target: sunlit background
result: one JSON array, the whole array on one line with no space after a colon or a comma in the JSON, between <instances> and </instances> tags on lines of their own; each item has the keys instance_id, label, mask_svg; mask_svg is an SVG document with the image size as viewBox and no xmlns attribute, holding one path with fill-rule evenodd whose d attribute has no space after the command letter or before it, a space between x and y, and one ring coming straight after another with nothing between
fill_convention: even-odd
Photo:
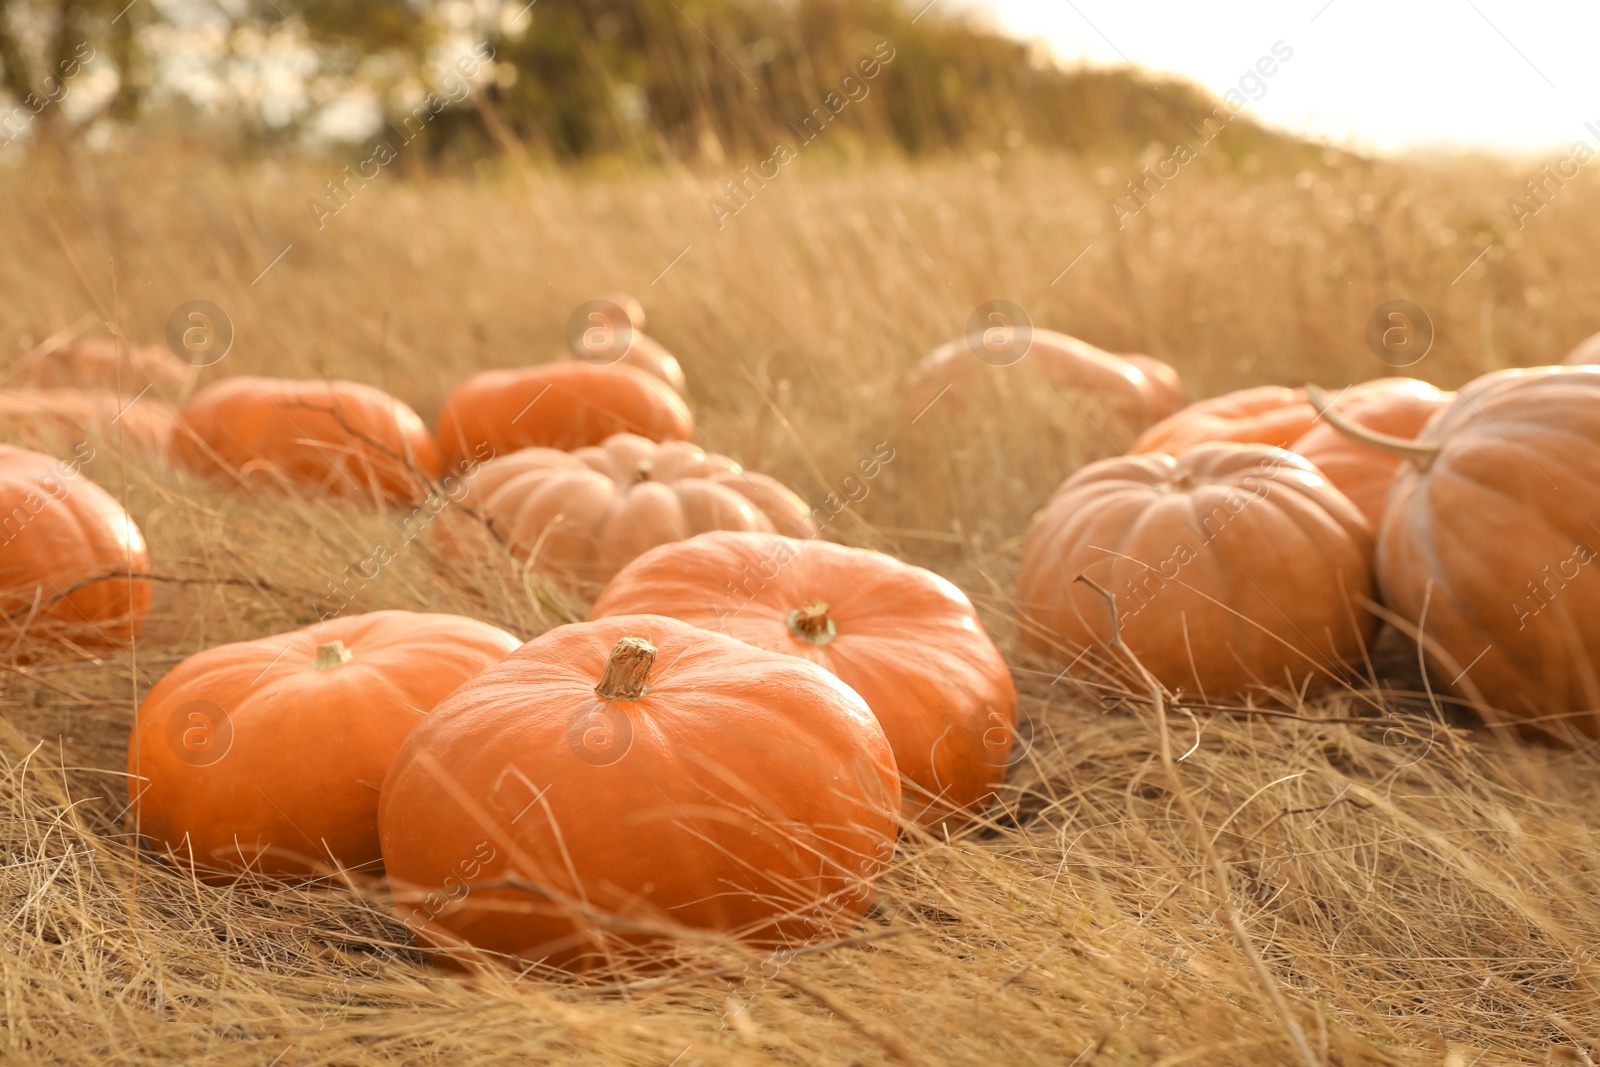
<instances>
[{"instance_id":1,"label":"sunlit background","mask_svg":"<svg viewBox=\"0 0 1600 1067\"><path fill-rule=\"evenodd\" d=\"M1015 35L1043 40L1061 61L1097 64L1132 63L1154 77L1166 74L1191 79L1219 94L1227 90L1279 39L1293 49L1293 56L1248 109L1264 123L1363 149L1391 152L1423 148L1472 148L1533 155L1585 138L1594 146L1600 137L1583 129L1586 122L1600 123L1600 64L1595 63L1595 42L1600 39L1600 4L1572 2L1534 6L1509 0L1243 0L1225 4L1169 0L982 0L1000 26Z\"/></svg>"}]
</instances>

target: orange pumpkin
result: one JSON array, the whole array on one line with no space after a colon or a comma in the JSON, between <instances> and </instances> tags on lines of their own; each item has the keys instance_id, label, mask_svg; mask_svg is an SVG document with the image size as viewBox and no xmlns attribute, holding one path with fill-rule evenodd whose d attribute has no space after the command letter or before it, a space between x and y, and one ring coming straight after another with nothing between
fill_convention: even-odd
<instances>
[{"instance_id":1,"label":"orange pumpkin","mask_svg":"<svg viewBox=\"0 0 1600 1067\"><path fill-rule=\"evenodd\" d=\"M1106 418L1137 430L1152 423L1167 403L1159 389L1144 373L1126 360L1073 337L1053 331L1034 329L1023 356L1002 350L996 358L1014 362L994 366L974 355L974 346L983 347L981 342L965 336L944 344L923 358L904 379L901 388L902 405L909 418L917 418L937 399L955 406L984 408L997 392L1002 397L1010 388L1036 389L1041 374L1045 383L1076 396L1086 405L1083 413L1094 419ZM1008 338L1005 345L1021 344Z\"/></svg>"},{"instance_id":2,"label":"orange pumpkin","mask_svg":"<svg viewBox=\"0 0 1600 1067\"><path fill-rule=\"evenodd\" d=\"M0 606L16 629L82 644L105 645L131 640L148 613L151 592L148 580L124 577L93 581L97 576L149 574L150 561L143 535L119 503L81 472L97 456L91 444L81 443L72 459L62 461L37 452L0 445Z\"/></svg>"},{"instance_id":3,"label":"orange pumpkin","mask_svg":"<svg viewBox=\"0 0 1600 1067\"><path fill-rule=\"evenodd\" d=\"M568 452L547 448L527 448L489 461L476 470L460 508L485 520L515 555L539 569L584 582L602 582L647 549L710 530L788 531L808 535L814 527L805 502L770 476L742 470L737 463L678 440L658 444L633 434L616 434L600 445ZM447 555L463 534L464 518L443 524L440 534Z\"/></svg>"},{"instance_id":4,"label":"orange pumpkin","mask_svg":"<svg viewBox=\"0 0 1600 1067\"><path fill-rule=\"evenodd\" d=\"M377 825L379 787L403 740L437 703L457 686L508 655L521 643L510 634L477 620L450 615L381 611L335 619L290 633L213 647L185 659L152 688L141 706L129 740L129 801L142 837L181 862L219 871L249 870L275 876L308 876L342 870L371 871L380 861Z\"/></svg>"},{"instance_id":5,"label":"orange pumpkin","mask_svg":"<svg viewBox=\"0 0 1600 1067\"><path fill-rule=\"evenodd\" d=\"M1198 444L1210 442L1254 443L1287 448L1310 431L1320 417L1303 388L1291 389L1277 385L1244 389L1194 403L1151 427L1136 441L1130 452L1179 454ZM1394 377L1369 380L1351 386L1340 392L1337 402L1340 408L1376 394L1398 393L1407 394L1418 388L1416 379Z\"/></svg>"},{"instance_id":6,"label":"orange pumpkin","mask_svg":"<svg viewBox=\"0 0 1600 1067\"><path fill-rule=\"evenodd\" d=\"M901 794L889 743L862 699L835 677L814 664L657 616L620 616L551 629L454 692L407 738L384 784L378 817L384 862L401 915L427 947L469 946L580 970L624 965L642 955L658 960L697 928L768 944L796 945L842 934L860 917L892 849Z\"/></svg>"},{"instance_id":7,"label":"orange pumpkin","mask_svg":"<svg viewBox=\"0 0 1600 1067\"><path fill-rule=\"evenodd\" d=\"M1274 386L1261 386L1236 391L1194 403L1150 427L1137 440L1130 451L1137 454L1158 453L1177 455L1196 445L1213 442L1249 443L1285 447L1305 434L1316 420L1316 412L1307 401L1305 390Z\"/></svg>"},{"instance_id":8,"label":"orange pumpkin","mask_svg":"<svg viewBox=\"0 0 1600 1067\"><path fill-rule=\"evenodd\" d=\"M1152 415L1157 420L1166 418L1185 407L1189 402L1187 391L1177 370L1165 361L1144 354L1128 353L1120 357L1145 374L1150 381L1153 400Z\"/></svg>"},{"instance_id":9,"label":"orange pumpkin","mask_svg":"<svg viewBox=\"0 0 1600 1067\"><path fill-rule=\"evenodd\" d=\"M1310 460L1325 477L1360 508L1375 531L1380 530L1390 486L1402 460L1359 443L1325 420L1315 424L1291 446L1292 450ZM1405 385L1356 393L1337 402L1337 411L1352 423L1381 433L1407 439L1416 437L1430 418L1455 397L1419 380L1400 379Z\"/></svg>"},{"instance_id":10,"label":"orange pumpkin","mask_svg":"<svg viewBox=\"0 0 1600 1067\"><path fill-rule=\"evenodd\" d=\"M823 542L752 533L710 533L650 550L623 569L596 600L590 618L638 614L660 614L728 634L755 646L810 660L837 675L867 701L887 735L901 774L906 817L930 824L983 801L1004 778L1017 722L1016 690L1004 659L985 633L967 596L943 577L877 552Z\"/></svg>"},{"instance_id":11,"label":"orange pumpkin","mask_svg":"<svg viewBox=\"0 0 1600 1067\"><path fill-rule=\"evenodd\" d=\"M1392 488L1377 551L1377 578L1386 603L1429 638L1423 645L1440 677L1469 698L1479 695L1490 705L1559 733L1575 726L1591 736L1600 736L1600 514L1600 367L1584 365L1499 372L1475 380L1412 441L1389 439L1346 423L1347 431L1404 458Z\"/></svg>"},{"instance_id":12,"label":"orange pumpkin","mask_svg":"<svg viewBox=\"0 0 1600 1067\"><path fill-rule=\"evenodd\" d=\"M6 428L7 438L35 450L66 456L75 443L95 436L113 445L124 441L130 450L159 456L166 451L176 415L166 403L151 396L139 397L132 392L121 398L107 389L44 388L0 391L0 421Z\"/></svg>"},{"instance_id":13,"label":"orange pumpkin","mask_svg":"<svg viewBox=\"0 0 1600 1067\"><path fill-rule=\"evenodd\" d=\"M1564 365L1600 365L1600 332L1588 337L1573 349L1565 358Z\"/></svg>"},{"instance_id":14,"label":"orange pumpkin","mask_svg":"<svg viewBox=\"0 0 1600 1067\"><path fill-rule=\"evenodd\" d=\"M1076 578L1083 574L1116 596L1124 641L1165 687L1204 700L1221 700L1267 686L1292 690L1308 675L1325 676L1358 659L1376 621L1357 604L1372 593L1372 531L1358 509L1301 457L1269 446L1215 443L1196 446L1177 458L1162 453L1122 457L1090 464L1062 483L1027 535L1019 579L1018 603L1024 646L1058 664L1073 666L1084 656L1129 681L1124 665L1112 650L1112 613L1102 597Z\"/></svg>"},{"instance_id":15,"label":"orange pumpkin","mask_svg":"<svg viewBox=\"0 0 1600 1067\"><path fill-rule=\"evenodd\" d=\"M354 499L416 499L426 492L418 472L431 480L441 473L438 451L422 420L404 403L373 386L342 380L295 380L241 376L222 379L200 390L181 408L170 451L174 461L202 475L246 477L254 484L294 486Z\"/></svg>"},{"instance_id":16,"label":"orange pumpkin","mask_svg":"<svg viewBox=\"0 0 1600 1067\"><path fill-rule=\"evenodd\" d=\"M533 367L479 372L460 384L446 400L438 417L439 442L448 463L483 455L485 447L500 456L532 445L568 450L599 444L615 433L634 433L656 441L692 439L693 427L688 409L679 394L662 380L627 365L594 366L578 360L561 360Z\"/></svg>"},{"instance_id":17,"label":"orange pumpkin","mask_svg":"<svg viewBox=\"0 0 1600 1067\"><path fill-rule=\"evenodd\" d=\"M112 339L80 338L34 352L12 364L5 384L11 386L95 388L121 392L125 402L138 394L148 385L158 398L175 401L191 388L198 372L196 367L157 345L130 346Z\"/></svg>"}]
</instances>

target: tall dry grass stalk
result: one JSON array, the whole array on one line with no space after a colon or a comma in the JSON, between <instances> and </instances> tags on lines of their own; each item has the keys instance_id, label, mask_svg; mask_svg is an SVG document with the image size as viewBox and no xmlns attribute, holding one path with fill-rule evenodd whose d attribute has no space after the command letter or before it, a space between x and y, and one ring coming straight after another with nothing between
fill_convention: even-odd
<instances>
[{"instance_id":1,"label":"tall dry grass stalk","mask_svg":"<svg viewBox=\"0 0 1600 1067\"><path fill-rule=\"evenodd\" d=\"M1600 824L1594 756L1486 734L1428 695L1412 650L1390 633L1370 683L1263 711L1170 712L1176 778L1163 773L1154 712L1141 694L1067 682L1014 658L1030 740L993 812L966 834L906 837L872 911L849 941L781 963L714 943L672 972L599 985L501 973L453 978L423 962L377 887L206 886L135 851L126 814L126 737L137 698L177 660L201 648L312 622L327 585L395 533L399 513L208 486L123 450L109 438L83 472L129 503L161 574L152 620L136 648L85 659L6 633L1 733L4 1054L21 1062L496 1063L1291 1063L1291 1039L1226 922L1234 913L1317 1058L1340 1064L1580 1063L1600 1051L1600 872L1592 827ZM347 376L389 388L430 418L453 383L474 369L554 356L571 308L600 291L632 289L688 372L703 441L820 499L882 440L896 456L827 533L936 568L966 588L1009 653L1010 593L1027 519L1064 474L1128 440L1066 399L1020 385L987 411L938 404L911 425L893 384L920 353L960 331L980 300L1014 299L1040 324L1171 360L1199 394L1266 381L1338 384L1387 372L1362 340L1367 317L1380 302L1407 297L1430 312L1439 338L1414 373L1452 387L1488 367L1553 361L1594 325L1594 192L1574 185L1519 233L1503 208L1522 176L1488 164L1401 166L1331 156L1316 173L1243 178L1196 163L1119 233L1104 202L1129 175L1069 159L1015 155L994 169L963 162L836 171L799 161L717 231L704 202L715 186L696 175L381 174L319 232L304 203L333 175L298 163L238 172L194 157L151 154L0 171L0 336L34 342L89 315L135 340L158 340L174 307L200 297L226 308L238 334L232 354L207 373ZM474 613L529 637L585 609L502 561L469 583L435 571L421 537L361 589L350 610L397 607ZM1181 784L1207 837L1182 813Z\"/></svg>"}]
</instances>

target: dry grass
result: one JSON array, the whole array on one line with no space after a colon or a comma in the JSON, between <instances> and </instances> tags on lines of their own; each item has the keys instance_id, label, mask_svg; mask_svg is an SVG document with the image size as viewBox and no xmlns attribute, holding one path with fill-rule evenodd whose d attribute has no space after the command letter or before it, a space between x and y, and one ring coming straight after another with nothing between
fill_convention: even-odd
<instances>
[{"instance_id":1,"label":"dry grass","mask_svg":"<svg viewBox=\"0 0 1600 1067\"><path fill-rule=\"evenodd\" d=\"M1370 685L1291 705L1300 717L1215 712L1171 715L1178 783L1162 772L1149 702L1014 663L1033 739L991 820L960 838L906 841L858 938L777 966L731 949L709 950L691 968L621 986L578 985L498 974L455 979L422 962L376 892L197 883L133 851L123 814L125 742L136 698L176 660L202 647L309 623L326 584L392 534L396 517L339 503L245 498L120 454L113 440L84 472L129 502L166 577L138 649L88 662L12 642L4 660L0 832L4 837L3 1054L20 1062L487 1063L1290 1063L1293 1046L1225 923L1235 911L1318 1056L1339 1064L1581 1063L1600 1051L1600 877L1591 827L1600 824L1593 756L1485 734L1425 697L1412 650L1390 634ZM430 417L453 382L474 368L544 359L557 350L569 309L596 292L625 287L644 297L655 333L685 362L705 443L821 497L882 439L897 455L828 535L888 549L947 574L974 595L1004 648L1012 644L1008 596L1028 516L1070 469L1123 443L1057 398L1017 389L1003 413L936 409L910 427L891 386L918 354L959 330L978 301L1000 296L1113 350L1146 350L1177 363L1199 394L1262 381L1344 383L1385 371L1362 343L1365 318L1383 300L1406 296L1430 310L1440 338L1417 372L1451 386L1487 367L1552 361L1593 327L1596 196L1574 185L1519 234L1503 209L1523 176L1485 163L1426 169L1331 158L1316 175L1239 177L1193 165L1119 235L1096 167L1051 157L836 172L801 160L718 233L704 204L711 182L681 173L618 178L502 173L444 178L386 172L318 233L304 203L333 172L297 165L231 172L182 156L100 158L0 172L0 336L39 338L91 312L138 340L155 340L178 303L205 297L229 310L239 338L217 373L346 376L387 386ZM503 566L484 600L435 574L419 539L362 591L359 606L475 612L530 637L573 610ZM1222 898L1176 789L1191 796L1229 882Z\"/></svg>"}]
</instances>

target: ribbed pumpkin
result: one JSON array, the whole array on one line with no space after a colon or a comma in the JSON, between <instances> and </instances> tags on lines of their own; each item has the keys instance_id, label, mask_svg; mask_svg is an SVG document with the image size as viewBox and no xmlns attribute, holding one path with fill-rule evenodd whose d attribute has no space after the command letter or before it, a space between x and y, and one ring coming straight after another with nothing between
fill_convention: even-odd
<instances>
[{"instance_id":1,"label":"ribbed pumpkin","mask_svg":"<svg viewBox=\"0 0 1600 1067\"><path fill-rule=\"evenodd\" d=\"M476 470L459 510L484 518L515 555L544 571L582 582L602 582L647 549L711 530L779 531L806 534L815 529L805 502L770 476L744 470L726 457L710 455L683 441L656 443L633 434L617 434L598 446L566 452L548 448L524 449L489 461ZM447 555L470 530L463 517L442 524L440 533Z\"/></svg>"},{"instance_id":2,"label":"ribbed pumpkin","mask_svg":"<svg viewBox=\"0 0 1600 1067\"><path fill-rule=\"evenodd\" d=\"M36 352L18 360L9 367L6 384L10 386L64 387L119 390L127 400L138 394L148 385L157 397L175 402L192 386L198 369L158 345L126 345L111 339L79 338Z\"/></svg>"},{"instance_id":3,"label":"ribbed pumpkin","mask_svg":"<svg viewBox=\"0 0 1600 1067\"><path fill-rule=\"evenodd\" d=\"M1035 389L1043 382L1073 395L1090 418L1107 420L1137 430L1154 423L1168 403L1163 388L1153 383L1144 372L1126 360L1073 337L1055 331L1034 329L1025 356L1010 365L990 365L976 356L966 335L943 345L924 357L908 374L901 384L902 406L908 417L916 418L934 401L981 411L1013 389Z\"/></svg>"},{"instance_id":4,"label":"ribbed pumpkin","mask_svg":"<svg viewBox=\"0 0 1600 1067\"><path fill-rule=\"evenodd\" d=\"M666 615L777 652L804 658L830 670L864 698L887 734L901 774L906 816L930 825L985 799L1005 776L1016 726L1016 694L1010 673L966 596L943 577L877 552L827 543L751 533L710 533L654 549L629 564L609 584L594 605L590 618L637 614Z\"/></svg>"},{"instance_id":5,"label":"ribbed pumpkin","mask_svg":"<svg viewBox=\"0 0 1600 1067\"><path fill-rule=\"evenodd\" d=\"M900 791L890 746L862 698L821 667L658 616L622 616L550 629L452 694L407 738L383 787L378 819L384 860L399 912L426 947L470 946L583 971L665 956L696 927L766 944L797 945L846 933L869 904L875 880L893 850Z\"/></svg>"},{"instance_id":6,"label":"ribbed pumpkin","mask_svg":"<svg viewBox=\"0 0 1600 1067\"><path fill-rule=\"evenodd\" d=\"M1317 423L1290 448L1312 462L1324 476L1362 510L1375 531L1380 530L1388 494L1401 459L1363 445L1324 420ZM1406 439L1415 438L1434 414L1448 405L1455 396L1424 382L1401 378L1406 384L1384 389L1359 392L1338 402L1337 409L1348 421L1377 432Z\"/></svg>"},{"instance_id":7,"label":"ribbed pumpkin","mask_svg":"<svg viewBox=\"0 0 1600 1067\"><path fill-rule=\"evenodd\" d=\"M482 454L485 445L497 456L534 446L570 450L600 443L615 433L633 433L656 441L692 439L693 423L682 397L662 380L628 365L595 366L573 359L517 369L479 372L465 380L447 398L438 418L438 439L447 463Z\"/></svg>"},{"instance_id":8,"label":"ribbed pumpkin","mask_svg":"<svg viewBox=\"0 0 1600 1067\"><path fill-rule=\"evenodd\" d=\"M1600 365L1600 332L1588 337L1573 349L1565 358L1564 365Z\"/></svg>"},{"instance_id":9,"label":"ribbed pumpkin","mask_svg":"<svg viewBox=\"0 0 1600 1067\"><path fill-rule=\"evenodd\" d=\"M125 641L136 635L150 607L150 582L126 577L90 581L103 574L149 574L151 562L143 535L119 502L85 476L81 468L95 459L94 449L82 444L76 457L65 462L37 452L0 445L0 606L15 629L46 638L65 638L77 644L103 645Z\"/></svg>"},{"instance_id":10,"label":"ribbed pumpkin","mask_svg":"<svg viewBox=\"0 0 1600 1067\"><path fill-rule=\"evenodd\" d=\"M0 424L7 439L29 448L63 456L70 455L74 443L94 438L113 445L123 441L131 451L160 455L166 451L176 415L168 405L152 396L138 397L136 390L120 397L104 389L43 388L0 391Z\"/></svg>"},{"instance_id":11,"label":"ribbed pumpkin","mask_svg":"<svg viewBox=\"0 0 1600 1067\"><path fill-rule=\"evenodd\" d=\"M1307 676L1325 676L1358 659L1376 624L1358 600L1372 595L1373 534L1358 509L1301 457L1266 445L1200 444L1176 458L1163 454L1121 457L1090 464L1061 484L1027 536L1019 578L1018 607L1025 647L1059 665L1071 666L1093 654L1077 671L1088 678L1094 663L1129 678L1111 646L1111 611L1102 597L1076 578L1084 574L1116 597L1124 641L1167 688L1201 699L1224 700L1260 687L1294 690Z\"/></svg>"},{"instance_id":12,"label":"ribbed pumpkin","mask_svg":"<svg viewBox=\"0 0 1600 1067\"><path fill-rule=\"evenodd\" d=\"M1497 372L1474 381L1412 441L1385 440L1359 428L1346 428L1404 458L1392 489L1377 551L1378 582L1386 603L1427 635L1424 645L1439 676L1470 698L1475 692L1494 707L1562 734L1574 725L1590 736L1600 736L1600 397L1600 366L1573 366Z\"/></svg>"},{"instance_id":13,"label":"ribbed pumpkin","mask_svg":"<svg viewBox=\"0 0 1600 1067\"><path fill-rule=\"evenodd\" d=\"M441 473L438 451L424 424L410 407L374 386L343 380L296 380L240 376L222 379L201 389L181 408L171 444L172 460L198 473L229 478L244 476L253 484L276 487L284 484L353 499L416 499L426 492L415 470L432 479Z\"/></svg>"},{"instance_id":14,"label":"ribbed pumpkin","mask_svg":"<svg viewBox=\"0 0 1600 1067\"><path fill-rule=\"evenodd\" d=\"M1123 359L1145 374L1151 384L1151 390L1154 401L1151 412L1154 419L1164 419L1185 407L1189 402L1187 390L1176 368L1158 358L1136 353L1120 354Z\"/></svg>"},{"instance_id":15,"label":"ribbed pumpkin","mask_svg":"<svg viewBox=\"0 0 1600 1067\"><path fill-rule=\"evenodd\" d=\"M401 742L447 693L512 652L521 643L510 634L477 620L452 615L381 611L343 617L286 634L209 648L184 660L152 688L141 706L128 744L129 797L140 832L153 846L181 861L219 872L249 870L274 876L307 876L341 870L369 871L379 863L377 820L379 789Z\"/></svg>"}]
</instances>

